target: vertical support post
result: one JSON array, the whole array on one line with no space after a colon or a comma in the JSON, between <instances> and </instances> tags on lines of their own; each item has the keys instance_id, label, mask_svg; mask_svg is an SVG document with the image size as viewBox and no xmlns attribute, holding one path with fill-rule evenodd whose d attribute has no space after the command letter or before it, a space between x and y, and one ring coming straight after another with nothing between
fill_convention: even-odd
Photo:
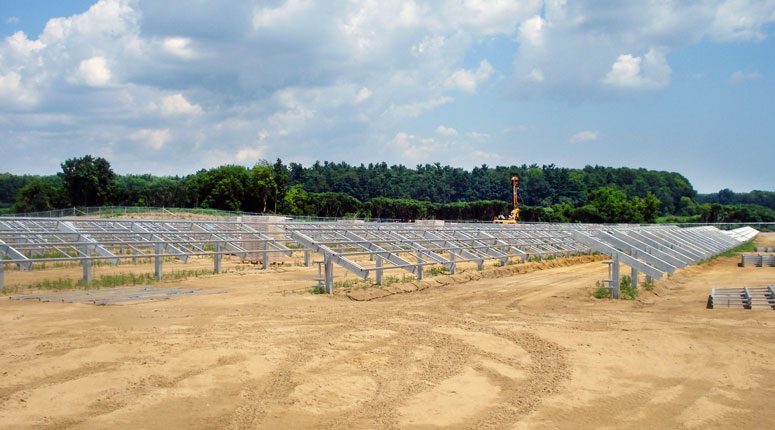
<instances>
[{"instance_id":1,"label":"vertical support post","mask_svg":"<svg viewBox=\"0 0 775 430\"><path fill-rule=\"evenodd\" d=\"M89 258L84 258L81 263L83 267L83 281L85 285L90 285L93 279L92 262ZM82 251L86 257L89 257L88 245L82 247Z\"/></svg>"},{"instance_id":2,"label":"vertical support post","mask_svg":"<svg viewBox=\"0 0 775 430\"><path fill-rule=\"evenodd\" d=\"M619 299L620 279L619 280L620 271L619 258L618 254L614 254L613 259L613 264L611 265L612 271L611 285L612 293L612 299Z\"/></svg>"},{"instance_id":3,"label":"vertical support post","mask_svg":"<svg viewBox=\"0 0 775 430\"><path fill-rule=\"evenodd\" d=\"M383 263L383 259L378 253L375 257L375 263L376 267L375 276L375 281L377 285L382 285L383 277L383 269L382 271Z\"/></svg>"},{"instance_id":4,"label":"vertical support post","mask_svg":"<svg viewBox=\"0 0 775 430\"><path fill-rule=\"evenodd\" d=\"M137 264L137 251L133 248L131 248L132 259L132 263L135 264Z\"/></svg>"},{"instance_id":5,"label":"vertical support post","mask_svg":"<svg viewBox=\"0 0 775 430\"><path fill-rule=\"evenodd\" d=\"M161 280L163 276L163 256L161 255L163 251L163 247L162 243L156 243L154 246L154 253L155 251L154 262L155 276L157 280Z\"/></svg>"},{"instance_id":6,"label":"vertical support post","mask_svg":"<svg viewBox=\"0 0 775 430\"><path fill-rule=\"evenodd\" d=\"M268 241L264 240L263 245L262 250L263 248L262 255L263 269L265 270L269 268L269 260L268 245Z\"/></svg>"},{"instance_id":7,"label":"vertical support post","mask_svg":"<svg viewBox=\"0 0 775 430\"><path fill-rule=\"evenodd\" d=\"M223 246L222 242L217 242L215 243L214 266L214 273L218 274L221 273L221 266L223 254L222 253Z\"/></svg>"},{"instance_id":8,"label":"vertical support post","mask_svg":"<svg viewBox=\"0 0 775 430\"><path fill-rule=\"evenodd\" d=\"M423 272L423 264L422 266L423 261L422 256L420 251L417 251L416 256L417 259L416 274L418 280L422 280L424 275Z\"/></svg>"},{"instance_id":9,"label":"vertical support post","mask_svg":"<svg viewBox=\"0 0 775 430\"><path fill-rule=\"evenodd\" d=\"M481 271L482 269L483 271L484 261L482 258L481 260L477 260L477 270Z\"/></svg>"},{"instance_id":10,"label":"vertical support post","mask_svg":"<svg viewBox=\"0 0 775 430\"><path fill-rule=\"evenodd\" d=\"M634 290L638 288L638 279L639 273L637 269L635 268L631 268L631 284Z\"/></svg>"},{"instance_id":11,"label":"vertical support post","mask_svg":"<svg viewBox=\"0 0 775 430\"><path fill-rule=\"evenodd\" d=\"M4 274L5 264L4 264L0 262L0 292L1 294L4 290Z\"/></svg>"},{"instance_id":12,"label":"vertical support post","mask_svg":"<svg viewBox=\"0 0 775 430\"><path fill-rule=\"evenodd\" d=\"M311 263L311 254L309 250L305 250L304 253L304 265L305 267L309 267Z\"/></svg>"},{"instance_id":13,"label":"vertical support post","mask_svg":"<svg viewBox=\"0 0 775 430\"><path fill-rule=\"evenodd\" d=\"M325 287L328 294L333 294L333 262L331 258L327 256L325 259Z\"/></svg>"},{"instance_id":14,"label":"vertical support post","mask_svg":"<svg viewBox=\"0 0 775 430\"><path fill-rule=\"evenodd\" d=\"M450 252L450 274L455 274L456 270L456 262L455 264L456 255L452 252Z\"/></svg>"},{"instance_id":15,"label":"vertical support post","mask_svg":"<svg viewBox=\"0 0 775 430\"><path fill-rule=\"evenodd\" d=\"M651 283L653 282L653 278L651 276L647 275L646 274L645 281L647 283Z\"/></svg>"}]
</instances>

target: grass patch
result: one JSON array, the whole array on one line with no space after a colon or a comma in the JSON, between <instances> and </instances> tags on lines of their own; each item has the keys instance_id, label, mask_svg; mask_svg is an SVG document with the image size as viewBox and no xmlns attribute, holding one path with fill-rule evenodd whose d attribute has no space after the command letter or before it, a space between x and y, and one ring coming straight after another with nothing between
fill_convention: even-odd
<instances>
[{"instance_id":1,"label":"grass patch","mask_svg":"<svg viewBox=\"0 0 775 430\"><path fill-rule=\"evenodd\" d=\"M154 274L148 273L134 274L136 273L117 273L119 274L101 275L94 278L90 284L85 284L83 280L74 281L68 278L60 278L53 280L46 279L29 285L25 288L32 290L57 290L107 288L125 286L143 285L154 284L157 280ZM164 275L163 280L178 280L212 274L212 272L207 270L183 270L168 273ZM13 291L19 291L20 287L16 286Z\"/></svg>"},{"instance_id":2,"label":"grass patch","mask_svg":"<svg viewBox=\"0 0 775 430\"><path fill-rule=\"evenodd\" d=\"M633 287L631 277L625 275L620 278L619 289L619 300L634 300L638 294L638 290ZM592 296L598 299L611 298L612 294L611 288L606 286L604 282L600 281L596 281L596 289L593 291ZM651 285L651 289L653 289L653 282Z\"/></svg>"},{"instance_id":3,"label":"grass patch","mask_svg":"<svg viewBox=\"0 0 775 430\"><path fill-rule=\"evenodd\" d=\"M739 253L746 252L754 252L756 247L752 241L749 241L738 246L725 252L720 254L719 256L728 257L732 257Z\"/></svg>"},{"instance_id":4,"label":"grass patch","mask_svg":"<svg viewBox=\"0 0 775 430\"><path fill-rule=\"evenodd\" d=\"M647 278L643 285L643 289L647 291L651 292L654 290L655 286L653 279L649 277L650 278Z\"/></svg>"},{"instance_id":5,"label":"grass patch","mask_svg":"<svg viewBox=\"0 0 775 430\"><path fill-rule=\"evenodd\" d=\"M325 294L327 293L324 287L320 286L316 286L312 288L311 288L310 292L313 294Z\"/></svg>"},{"instance_id":6,"label":"grass patch","mask_svg":"<svg viewBox=\"0 0 775 430\"><path fill-rule=\"evenodd\" d=\"M611 296L611 289L605 286L603 282L597 280L596 284L596 288L594 292L592 294L593 297L599 299L610 298Z\"/></svg>"},{"instance_id":7,"label":"grass patch","mask_svg":"<svg viewBox=\"0 0 775 430\"><path fill-rule=\"evenodd\" d=\"M626 275L621 277L619 289L620 289L620 299L625 300L633 300L637 297L638 293L637 289L633 287L631 277Z\"/></svg>"},{"instance_id":8,"label":"grass patch","mask_svg":"<svg viewBox=\"0 0 775 430\"><path fill-rule=\"evenodd\" d=\"M435 276L449 273L449 269L447 267L443 266L434 266L427 268L427 269L424 273L425 275L430 276Z\"/></svg>"}]
</instances>

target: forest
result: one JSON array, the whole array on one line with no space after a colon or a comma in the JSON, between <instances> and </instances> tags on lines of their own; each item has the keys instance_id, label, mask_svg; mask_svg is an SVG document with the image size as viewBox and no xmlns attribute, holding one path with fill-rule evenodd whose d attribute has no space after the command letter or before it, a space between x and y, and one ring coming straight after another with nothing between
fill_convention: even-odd
<instances>
[{"instance_id":1,"label":"forest","mask_svg":"<svg viewBox=\"0 0 775 430\"><path fill-rule=\"evenodd\" d=\"M308 167L295 163L261 161L252 167L228 165L202 170L186 176L116 175L106 159L86 155L64 161L57 175L43 176L0 174L0 211L7 213L27 213L69 207L89 207L106 205L193 208L209 208L236 211L329 217L357 217L406 220L413 219L486 220L509 212L511 204L511 175L518 174L521 220L561 222L708 222L775 221L775 193L766 190L740 194L725 189L716 194L698 195L689 181L678 173L640 169L587 166L582 169L563 168L553 165L479 166L469 170L436 164L419 165L414 168L383 163L353 166L346 163L317 162Z\"/></svg>"}]
</instances>

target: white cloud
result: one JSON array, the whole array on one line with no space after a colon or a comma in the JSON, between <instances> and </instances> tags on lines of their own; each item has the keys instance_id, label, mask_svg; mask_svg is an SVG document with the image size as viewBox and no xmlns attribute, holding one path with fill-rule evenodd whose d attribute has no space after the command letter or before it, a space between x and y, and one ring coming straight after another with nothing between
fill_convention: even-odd
<instances>
[{"instance_id":1,"label":"white cloud","mask_svg":"<svg viewBox=\"0 0 775 430\"><path fill-rule=\"evenodd\" d=\"M362 103L368 99L372 96L372 93L368 88L364 87L360 89L356 95L355 100L354 99L355 104L359 104Z\"/></svg>"},{"instance_id":2,"label":"white cloud","mask_svg":"<svg viewBox=\"0 0 775 430\"><path fill-rule=\"evenodd\" d=\"M36 103L37 99L35 94L27 89L22 84L21 77L19 73L12 71L4 75L0 73L0 106L5 105L12 107L20 107L25 108L30 107Z\"/></svg>"},{"instance_id":3,"label":"white cloud","mask_svg":"<svg viewBox=\"0 0 775 430\"><path fill-rule=\"evenodd\" d=\"M106 85L110 82L111 76L111 72L107 65L105 57L101 56L97 56L81 61L78 68L78 80L90 86L97 87L101 87Z\"/></svg>"},{"instance_id":4,"label":"white cloud","mask_svg":"<svg viewBox=\"0 0 775 430\"><path fill-rule=\"evenodd\" d=\"M447 80L445 86L452 88L457 88L470 93L474 93L479 85L488 79L493 72L493 68L487 60L482 60L476 70L457 69Z\"/></svg>"},{"instance_id":5,"label":"white cloud","mask_svg":"<svg viewBox=\"0 0 775 430\"><path fill-rule=\"evenodd\" d=\"M466 133L466 136L471 139L478 140L480 141L489 139L491 137L488 133L484 133L475 131L471 131Z\"/></svg>"},{"instance_id":6,"label":"white cloud","mask_svg":"<svg viewBox=\"0 0 775 430\"><path fill-rule=\"evenodd\" d=\"M166 116L185 115L198 115L202 113L202 110L200 106L194 103L189 102L182 94L178 93L162 97L159 103L159 109L161 114Z\"/></svg>"},{"instance_id":7,"label":"white cloud","mask_svg":"<svg viewBox=\"0 0 775 430\"><path fill-rule=\"evenodd\" d=\"M28 39L26 35L23 31L18 31L12 35L6 38L9 45L14 51L22 55L29 55L43 49L46 45L40 40L33 41Z\"/></svg>"},{"instance_id":8,"label":"white cloud","mask_svg":"<svg viewBox=\"0 0 775 430\"><path fill-rule=\"evenodd\" d=\"M545 78L543 73L541 69L539 68L533 68L525 77L526 80L534 81L536 82L540 82L544 81Z\"/></svg>"},{"instance_id":9,"label":"white cloud","mask_svg":"<svg viewBox=\"0 0 775 430\"><path fill-rule=\"evenodd\" d=\"M519 28L519 32L520 40L538 46L543 46L543 30L546 23L540 16L534 16L524 21Z\"/></svg>"},{"instance_id":10,"label":"white cloud","mask_svg":"<svg viewBox=\"0 0 775 430\"><path fill-rule=\"evenodd\" d=\"M477 137L461 129L456 136L441 136L432 127L452 121L445 114L473 109L498 97L549 96L574 102L616 96L639 97L638 89L660 89L669 85L671 72L666 55L690 44L756 40L769 36L775 17L774 1L712 0L697 2L637 2L466 0L443 2L355 0L346 2L274 1L233 0L227 8L216 2L124 0L98 0L85 12L50 20L37 38L18 32L0 40L0 128L29 148L46 146L54 158L69 151L96 152L110 145L117 171L154 169L178 174L220 160L233 161L240 151L262 149L262 156L296 160L320 153L333 160L359 161L374 156L394 162L412 162L440 145L452 145L463 163L488 140L494 145L504 136ZM402 142L408 146L393 153L374 151L374 147L393 141L398 131L424 129L432 126L431 137L409 136ZM458 97L457 92L482 93L482 86L491 87L479 105L440 107L469 102L473 97ZM138 142L165 152L175 150L176 159L158 157L152 164ZM496 70L482 53L495 60L513 54L513 71ZM506 112L491 129L500 130L509 122ZM21 158L13 153L2 160L13 167ZM271 145L256 140L256 130L263 130ZM449 154L432 154L426 159L453 160ZM468 63L472 57L482 61L477 65ZM539 123L529 129L538 132Z\"/></svg>"},{"instance_id":11,"label":"white cloud","mask_svg":"<svg viewBox=\"0 0 775 430\"><path fill-rule=\"evenodd\" d=\"M637 89L659 89L665 87L669 82L671 70L663 54L657 50L651 49L642 57L636 57L629 54L623 54L618 57L603 81L605 83L615 87Z\"/></svg>"},{"instance_id":12,"label":"white cloud","mask_svg":"<svg viewBox=\"0 0 775 430\"><path fill-rule=\"evenodd\" d=\"M471 154L473 158L474 158L482 160L501 160L504 158L497 154L497 153L480 150L474 150Z\"/></svg>"},{"instance_id":13,"label":"white cloud","mask_svg":"<svg viewBox=\"0 0 775 430\"><path fill-rule=\"evenodd\" d=\"M597 141L599 138L599 133L596 131L585 130L577 133L570 137L569 142L570 144Z\"/></svg>"},{"instance_id":14,"label":"white cloud","mask_svg":"<svg viewBox=\"0 0 775 430\"><path fill-rule=\"evenodd\" d=\"M433 138L425 138L403 132L398 132L388 145L392 147L400 153L403 159L413 163L428 161L432 159L437 159L447 151L450 145L450 143L440 142Z\"/></svg>"},{"instance_id":15,"label":"white cloud","mask_svg":"<svg viewBox=\"0 0 775 430\"><path fill-rule=\"evenodd\" d=\"M183 37L168 37L163 40L162 45L163 50L172 55L185 59L190 59L195 58L197 54L191 45L192 45L191 39Z\"/></svg>"},{"instance_id":16,"label":"white cloud","mask_svg":"<svg viewBox=\"0 0 775 430\"><path fill-rule=\"evenodd\" d=\"M267 148L263 147L241 147L237 152L235 157L236 161L244 163L245 162L255 162L259 160L264 154Z\"/></svg>"},{"instance_id":17,"label":"white cloud","mask_svg":"<svg viewBox=\"0 0 775 430\"><path fill-rule=\"evenodd\" d=\"M21 21L20 20L18 17L14 16L9 16L5 21L6 24L13 25L17 24Z\"/></svg>"},{"instance_id":18,"label":"white cloud","mask_svg":"<svg viewBox=\"0 0 775 430\"><path fill-rule=\"evenodd\" d=\"M732 73L729 79L730 83L735 84L739 84L743 83L747 81L756 80L761 78L761 73L754 71L752 72L736 71Z\"/></svg>"},{"instance_id":19,"label":"white cloud","mask_svg":"<svg viewBox=\"0 0 775 430\"><path fill-rule=\"evenodd\" d=\"M168 129L141 129L129 135L133 140L141 142L146 147L153 150L158 151L164 148L165 144L169 142L172 137L172 132Z\"/></svg>"},{"instance_id":20,"label":"white cloud","mask_svg":"<svg viewBox=\"0 0 775 430\"><path fill-rule=\"evenodd\" d=\"M436 133L442 136L447 137L453 137L458 135L458 134L457 130L451 127L447 127L443 125L439 125L436 129Z\"/></svg>"}]
</instances>

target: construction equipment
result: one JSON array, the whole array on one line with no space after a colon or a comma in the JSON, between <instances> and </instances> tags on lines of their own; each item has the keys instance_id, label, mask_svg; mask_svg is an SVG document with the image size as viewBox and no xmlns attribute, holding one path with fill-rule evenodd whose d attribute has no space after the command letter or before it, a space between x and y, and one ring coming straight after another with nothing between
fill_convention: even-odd
<instances>
[{"instance_id":1,"label":"construction equipment","mask_svg":"<svg viewBox=\"0 0 775 430\"><path fill-rule=\"evenodd\" d=\"M512 180L513 196L513 209L507 217L500 215L493 220L493 223L498 224L515 224L519 221L518 195L518 176L515 174L513 174L511 180Z\"/></svg>"}]
</instances>

